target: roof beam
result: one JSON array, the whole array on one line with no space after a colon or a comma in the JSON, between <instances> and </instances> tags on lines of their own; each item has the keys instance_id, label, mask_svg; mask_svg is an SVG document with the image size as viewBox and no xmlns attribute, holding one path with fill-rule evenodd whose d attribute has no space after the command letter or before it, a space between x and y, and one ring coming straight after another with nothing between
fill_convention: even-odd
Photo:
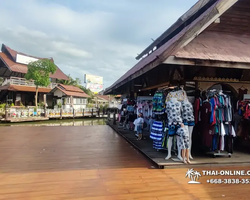
<instances>
[{"instance_id":1,"label":"roof beam","mask_svg":"<svg viewBox=\"0 0 250 200\"><path fill-rule=\"evenodd\" d=\"M207 17L210 19L205 23L204 24L200 23L200 27L198 31L195 31L193 34L191 31L192 36L187 36L185 37L189 39L184 40L186 41L178 48L182 48L184 47L188 44L200 34L206 29L214 22L226 11L235 4L238 0L222 0L221 2L220 0L216 7L218 13L211 17ZM207 15L210 16L210 14Z\"/></svg>"},{"instance_id":2,"label":"roof beam","mask_svg":"<svg viewBox=\"0 0 250 200\"><path fill-rule=\"evenodd\" d=\"M250 63L241 63L227 62L219 61L205 60L201 60L185 59L177 58L174 56L169 56L163 63L165 64L190 66L198 66L209 67L226 68L244 69L249 69L250 71Z\"/></svg>"},{"instance_id":3,"label":"roof beam","mask_svg":"<svg viewBox=\"0 0 250 200\"><path fill-rule=\"evenodd\" d=\"M187 21L195 16L200 10L202 8L210 2L212 0L200 0L194 5L185 13L169 28L161 35L155 40L144 50L139 54L138 55L136 58L138 60L147 54L151 54L148 52L152 51L155 46L156 46L166 38L168 37L175 31L180 27L187 23Z\"/></svg>"},{"instance_id":4,"label":"roof beam","mask_svg":"<svg viewBox=\"0 0 250 200\"><path fill-rule=\"evenodd\" d=\"M220 0L212 7L207 10L208 13L205 13L193 22L190 26L186 27L187 30L179 33L173 38L168 42L170 43L168 48L165 52L160 55L155 57L155 60L147 64L139 70L134 73L134 74L115 84L109 88L105 92L105 94L109 94L113 89L116 89L135 78L136 78L156 67L164 62L168 57L172 55L181 48L188 44L189 43L210 25L218 18L228 9L235 4L238 0Z\"/></svg>"}]
</instances>

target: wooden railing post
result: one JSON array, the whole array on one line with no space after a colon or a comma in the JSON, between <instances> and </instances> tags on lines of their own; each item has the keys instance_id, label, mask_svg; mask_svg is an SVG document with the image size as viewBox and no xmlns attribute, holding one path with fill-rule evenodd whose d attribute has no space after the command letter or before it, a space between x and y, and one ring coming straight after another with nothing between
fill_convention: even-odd
<instances>
[{"instance_id":1,"label":"wooden railing post","mask_svg":"<svg viewBox=\"0 0 250 200\"><path fill-rule=\"evenodd\" d=\"M93 118L93 109L92 107L91 115Z\"/></svg>"},{"instance_id":2,"label":"wooden railing post","mask_svg":"<svg viewBox=\"0 0 250 200\"><path fill-rule=\"evenodd\" d=\"M6 102L5 109L5 119L7 122L8 118L8 115L7 104Z\"/></svg>"},{"instance_id":3,"label":"wooden railing post","mask_svg":"<svg viewBox=\"0 0 250 200\"><path fill-rule=\"evenodd\" d=\"M113 117L113 125L116 125L116 110L114 110Z\"/></svg>"},{"instance_id":4,"label":"wooden railing post","mask_svg":"<svg viewBox=\"0 0 250 200\"><path fill-rule=\"evenodd\" d=\"M62 108L60 108L60 119L62 119Z\"/></svg>"}]
</instances>

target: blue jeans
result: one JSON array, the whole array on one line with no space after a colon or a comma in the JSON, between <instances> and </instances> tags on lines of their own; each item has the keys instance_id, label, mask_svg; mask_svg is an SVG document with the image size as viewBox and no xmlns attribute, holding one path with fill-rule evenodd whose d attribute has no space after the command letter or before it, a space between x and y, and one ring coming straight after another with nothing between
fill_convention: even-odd
<instances>
[{"instance_id":1,"label":"blue jeans","mask_svg":"<svg viewBox=\"0 0 250 200\"><path fill-rule=\"evenodd\" d=\"M138 134L142 133L142 131L143 125L138 125L137 128L137 132Z\"/></svg>"}]
</instances>

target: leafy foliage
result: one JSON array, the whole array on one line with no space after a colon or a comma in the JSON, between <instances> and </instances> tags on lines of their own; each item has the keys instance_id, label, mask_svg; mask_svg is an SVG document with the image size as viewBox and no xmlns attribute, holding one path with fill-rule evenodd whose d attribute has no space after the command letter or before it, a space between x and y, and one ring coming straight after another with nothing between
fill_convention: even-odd
<instances>
[{"instance_id":1,"label":"leafy foliage","mask_svg":"<svg viewBox=\"0 0 250 200\"><path fill-rule=\"evenodd\" d=\"M25 77L28 80L33 80L36 87L35 103L36 109L37 111L38 88L40 86L42 86L47 87L50 83L50 74L54 74L55 73L57 68L56 66L51 60L47 59L41 59L36 61L35 61L28 64L28 71Z\"/></svg>"},{"instance_id":2,"label":"leafy foliage","mask_svg":"<svg viewBox=\"0 0 250 200\"><path fill-rule=\"evenodd\" d=\"M92 93L89 89L87 89L83 86L81 84L81 80L78 78L73 79L69 74L68 76L69 80L59 80L59 83L66 85L70 85L75 86L79 88L84 91L84 92L90 96L90 98L88 98L88 102L92 102L92 100L94 97L93 91Z\"/></svg>"},{"instance_id":3,"label":"leafy foliage","mask_svg":"<svg viewBox=\"0 0 250 200\"><path fill-rule=\"evenodd\" d=\"M4 78L0 77L0 85L4 82Z\"/></svg>"},{"instance_id":4,"label":"leafy foliage","mask_svg":"<svg viewBox=\"0 0 250 200\"><path fill-rule=\"evenodd\" d=\"M28 71L25 77L28 80L34 80L34 84L38 87L39 86L43 86L47 87L50 83L50 79L49 78L50 74L54 74L57 68L55 64L51 61L48 59L41 59L36 61L35 61L28 64Z\"/></svg>"}]
</instances>

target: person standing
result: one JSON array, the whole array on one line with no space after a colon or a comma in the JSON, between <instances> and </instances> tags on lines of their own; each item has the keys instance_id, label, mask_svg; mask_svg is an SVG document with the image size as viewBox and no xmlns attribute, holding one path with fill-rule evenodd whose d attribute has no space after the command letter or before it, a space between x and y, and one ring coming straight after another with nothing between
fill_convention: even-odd
<instances>
[{"instance_id":1,"label":"person standing","mask_svg":"<svg viewBox=\"0 0 250 200\"><path fill-rule=\"evenodd\" d=\"M143 117L141 113L139 113L137 123L137 129L138 139L136 140L141 140L143 136L143 133L142 135L144 121Z\"/></svg>"}]
</instances>

